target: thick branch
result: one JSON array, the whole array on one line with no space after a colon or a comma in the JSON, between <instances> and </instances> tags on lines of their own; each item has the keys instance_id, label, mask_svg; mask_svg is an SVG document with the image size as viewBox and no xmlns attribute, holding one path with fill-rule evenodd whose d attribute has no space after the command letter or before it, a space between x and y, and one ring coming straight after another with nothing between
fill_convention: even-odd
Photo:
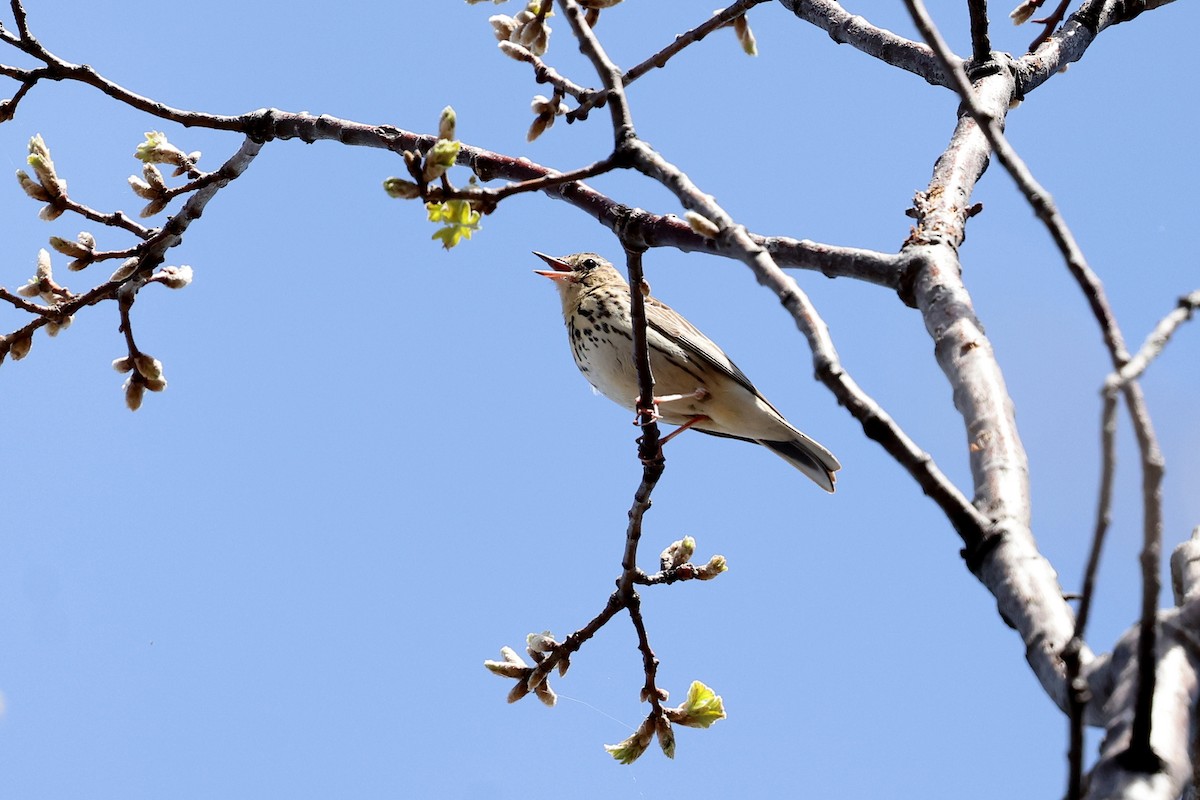
<instances>
[{"instance_id":1,"label":"thick branch","mask_svg":"<svg viewBox=\"0 0 1200 800\"><path fill-rule=\"evenodd\" d=\"M886 63L920 76L932 85L948 86L948 78L944 68L934 56L927 45L907 39L871 24L861 16L853 15L831 0L780 0L781 4L799 18L824 30L837 44L849 44L857 49Z\"/></svg>"},{"instance_id":2,"label":"thick branch","mask_svg":"<svg viewBox=\"0 0 1200 800\"><path fill-rule=\"evenodd\" d=\"M1074 238L1047 192L1037 182L1002 134L1003 113L980 105L962 67L953 63L953 57L919 0L906 0L914 21L951 75L953 88L959 93L964 110L973 118L995 153L1050 232L1087 300L1100 327L1114 367L1121 368L1129 358L1123 338L1097 276L1092 272ZM1157 760L1149 745L1155 674L1153 664L1156 630L1155 618L1160 589L1159 564L1161 553L1161 492L1162 458L1139 384L1128 383L1124 390L1142 457L1144 525L1141 559L1143 584L1142 599L1142 635L1139 648L1141 670L1137 709L1127 764L1132 769L1151 771L1157 769Z\"/></svg>"}]
</instances>

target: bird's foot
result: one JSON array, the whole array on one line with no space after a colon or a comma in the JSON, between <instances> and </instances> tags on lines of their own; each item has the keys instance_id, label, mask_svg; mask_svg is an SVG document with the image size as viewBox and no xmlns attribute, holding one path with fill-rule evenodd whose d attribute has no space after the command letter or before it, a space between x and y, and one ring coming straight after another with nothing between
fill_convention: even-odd
<instances>
[{"instance_id":1,"label":"bird's foot","mask_svg":"<svg viewBox=\"0 0 1200 800\"><path fill-rule=\"evenodd\" d=\"M643 408L635 402L635 419L632 423L636 426L644 427L649 424L659 421L664 418L658 413L658 406L662 404L687 399L703 401L708 399L712 395L705 387L699 387L692 392L688 393L657 396L652 398L653 404L651 408ZM649 414L650 420L642 423L642 417ZM694 423L694 421L684 426L682 430ZM707 419L707 417L700 417L700 419Z\"/></svg>"}]
</instances>

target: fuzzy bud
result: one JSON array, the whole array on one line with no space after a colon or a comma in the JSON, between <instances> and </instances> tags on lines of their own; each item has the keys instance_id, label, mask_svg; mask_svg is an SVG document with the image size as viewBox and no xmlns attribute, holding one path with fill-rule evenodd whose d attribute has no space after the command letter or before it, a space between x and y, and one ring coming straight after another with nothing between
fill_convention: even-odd
<instances>
[{"instance_id":1,"label":"fuzzy bud","mask_svg":"<svg viewBox=\"0 0 1200 800\"><path fill-rule=\"evenodd\" d=\"M122 263L122 264L109 278L110 281L121 281L130 277L135 271L139 264L139 259L136 257L131 257Z\"/></svg>"},{"instance_id":2,"label":"fuzzy bud","mask_svg":"<svg viewBox=\"0 0 1200 800\"><path fill-rule=\"evenodd\" d=\"M630 764L637 760L647 749L655 733L655 726L648 717L631 736L617 745L605 745L605 748L614 759L623 764Z\"/></svg>"},{"instance_id":3,"label":"fuzzy bud","mask_svg":"<svg viewBox=\"0 0 1200 800\"><path fill-rule=\"evenodd\" d=\"M454 140L456 131L456 114L454 110L451 106L446 106L442 111L439 118L438 137L443 140Z\"/></svg>"},{"instance_id":4,"label":"fuzzy bud","mask_svg":"<svg viewBox=\"0 0 1200 800\"><path fill-rule=\"evenodd\" d=\"M735 32L745 54L752 56L758 56L756 41L744 14L735 19L733 23Z\"/></svg>"},{"instance_id":5,"label":"fuzzy bud","mask_svg":"<svg viewBox=\"0 0 1200 800\"><path fill-rule=\"evenodd\" d=\"M551 126L554 120L554 115L537 115L527 131L526 141L532 143L543 134L547 128Z\"/></svg>"},{"instance_id":6,"label":"fuzzy bud","mask_svg":"<svg viewBox=\"0 0 1200 800\"><path fill-rule=\"evenodd\" d=\"M153 200L157 198L157 192L147 183L136 176L130 175L127 180L132 190L137 196L147 200Z\"/></svg>"},{"instance_id":7,"label":"fuzzy bud","mask_svg":"<svg viewBox=\"0 0 1200 800\"><path fill-rule=\"evenodd\" d=\"M32 346L32 338L30 334L25 334L12 339L9 343L9 353L14 361L21 360L27 356Z\"/></svg>"},{"instance_id":8,"label":"fuzzy bud","mask_svg":"<svg viewBox=\"0 0 1200 800\"><path fill-rule=\"evenodd\" d=\"M156 273L155 279L171 289L182 289L189 285L193 279L193 269L189 266L185 265L183 266L168 266L163 268Z\"/></svg>"},{"instance_id":9,"label":"fuzzy bud","mask_svg":"<svg viewBox=\"0 0 1200 800\"><path fill-rule=\"evenodd\" d=\"M553 691L548 682L544 681L535 688L535 692L539 700L549 707L554 707L556 703L557 699L556 693Z\"/></svg>"},{"instance_id":10,"label":"fuzzy bud","mask_svg":"<svg viewBox=\"0 0 1200 800\"><path fill-rule=\"evenodd\" d=\"M164 196L163 197L153 200L140 210L139 215L143 219L152 217L160 213L165 209L169 202Z\"/></svg>"},{"instance_id":11,"label":"fuzzy bud","mask_svg":"<svg viewBox=\"0 0 1200 800\"><path fill-rule=\"evenodd\" d=\"M401 199L414 199L420 196L420 187L415 183L411 181L396 177L389 177L383 183L384 191L391 197Z\"/></svg>"},{"instance_id":12,"label":"fuzzy bud","mask_svg":"<svg viewBox=\"0 0 1200 800\"><path fill-rule=\"evenodd\" d=\"M169 190L159 169L153 163L147 163L143 165L143 177L152 190L159 193ZM197 152L196 157L200 156Z\"/></svg>"},{"instance_id":13,"label":"fuzzy bud","mask_svg":"<svg viewBox=\"0 0 1200 800\"><path fill-rule=\"evenodd\" d=\"M152 356L143 353L139 353L133 357L133 363L134 367L141 376L147 380L158 380L162 378L162 365L160 361Z\"/></svg>"},{"instance_id":14,"label":"fuzzy bud","mask_svg":"<svg viewBox=\"0 0 1200 800\"><path fill-rule=\"evenodd\" d=\"M514 686L507 696L507 702L512 703L516 702L528 694L530 690L524 680L519 680Z\"/></svg>"},{"instance_id":15,"label":"fuzzy bud","mask_svg":"<svg viewBox=\"0 0 1200 800\"><path fill-rule=\"evenodd\" d=\"M708 239L716 239L720 234L720 230L717 225L707 218L700 214L694 211L687 211L685 214L685 219L694 232Z\"/></svg>"},{"instance_id":16,"label":"fuzzy bud","mask_svg":"<svg viewBox=\"0 0 1200 800\"><path fill-rule=\"evenodd\" d=\"M502 53L511 58L518 61L527 62L532 59L532 54L525 48L511 41L501 41L498 46Z\"/></svg>"},{"instance_id":17,"label":"fuzzy bud","mask_svg":"<svg viewBox=\"0 0 1200 800\"><path fill-rule=\"evenodd\" d=\"M540 634L534 633L527 634L527 647L531 652L550 653L560 644L553 637L549 630Z\"/></svg>"},{"instance_id":18,"label":"fuzzy bud","mask_svg":"<svg viewBox=\"0 0 1200 800\"><path fill-rule=\"evenodd\" d=\"M113 360L112 365L113 369L122 374L130 372L134 368L132 360L130 357L126 356Z\"/></svg>"},{"instance_id":19,"label":"fuzzy bud","mask_svg":"<svg viewBox=\"0 0 1200 800\"><path fill-rule=\"evenodd\" d=\"M53 204L50 204L43 207L39 213L39 219L47 222L51 222L59 218L65 213L65 209Z\"/></svg>"},{"instance_id":20,"label":"fuzzy bud","mask_svg":"<svg viewBox=\"0 0 1200 800\"><path fill-rule=\"evenodd\" d=\"M187 154L169 142L164 132L151 131L145 133L146 140L138 145L134 156L145 163L152 164L160 163L176 166L175 175L180 175L194 168L201 155L199 151Z\"/></svg>"},{"instance_id":21,"label":"fuzzy bud","mask_svg":"<svg viewBox=\"0 0 1200 800\"><path fill-rule=\"evenodd\" d=\"M695 539L686 535L683 539L675 541L662 552L660 556L661 568L665 570L676 568L690 560L694 553L696 544Z\"/></svg>"},{"instance_id":22,"label":"fuzzy bud","mask_svg":"<svg viewBox=\"0 0 1200 800\"><path fill-rule=\"evenodd\" d=\"M527 680L530 668L516 665L511 663L491 660L485 660L484 664L487 669L494 674L504 677L523 680Z\"/></svg>"},{"instance_id":23,"label":"fuzzy bud","mask_svg":"<svg viewBox=\"0 0 1200 800\"><path fill-rule=\"evenodd\" d=\"M1009 16L1014 25L1021 25L1030 19L1035 11L1041 6L1041 0L1025 0L1010 12Z\"/></svg>"},{"instance_id":24,"label":"fuzzy bud","mask_svg":"<svg viewBox=\"0 0 1200 800\"><path fill-rule=\"evenodd\" d=\"M49 195L48 199L60 197L66 194L66 183L57 176L56 169L47 146L40 134L32 136L28 144L28 153L27 162L34 171L39 183Z\"/></svg>"},{"instance_id":25,"label":"fuzzy bud","mask_svg":"<svg viewBox=\"0 0 1200 800\"><path fill-rule=\"evenodd\" d=\"M492 25L495 36L501 43L509 41L517 29L517 23L512 17L505 15L494 15L487 20Z\"/></svg>"},{"instance_id":26,"label":"fuzzy bud","mask_svg":"<svg viewBox=\"0 0 1200 800\"><path fill-rule=\"evenodd\" d=\"M46 329L49 336L54 338L60 332L70 327L73 321L73 316L69 315L54 319L47 319Z\"/></svg>"},{"instance_id":27,"label":"fuzzy bud","mask_svg":"<svg viewBox=\"0 0 1200 800\"><path fill-rule=\"evenodd\" d=\"M43 202L50 201L52 198L42 185L29 176L24 170L16 170L16 176L20 186L27 195L36 200Z\"/></svg>"},{"instance_id":28,"label":"fuzzy bud","mask_svg":"<svg viewBox=\"0 0 1200 800\"><path fill-rule=\"evenodd\" d=\"M125 382L123 386L126 405L132 411L136 411L141 407L144 396L145 386L140 380L136 380L132 374Z\"/></svg>"},{"instance_id":29,"label":"fuzzy bud","mask_svg":"<svg viewBox=\"0 0 1200 800\"><path fill-rule=\"evenodd\" d=\"M91 255L92 250L79 242L74 242L55 236L49 237L49 244L53 249L62 254L74 258L83 258Z\"/></svg>"},{"instance_id":30,"label":"fuzzy bud","mask_svg":"<svg viewBox=\"0 0 1200 800\"><path fill-rule=\"evenodd\" d=\"M714 555L707 563L696 571L695 577L700 580L709 580L713 579L722 573L728 570L727 562L724 556L718 555Z\"/></svg>"},{"instance_id":31,"label":"fuzzy bud","mask_svg":"<svg viewBox=\"0 0 1200 800\"><path fill-rule=\"evenodd\" d=\"M454 164L461 146L459 142L439 139L426 155L422 176L425 181L435 180L445 173Z\"/></svg>"},{"instance_id":32,"label":"fuzzy bud","mask_svg":"<svg viewBox=\"0 0 1200 800\"><path fill-rule=\"evenodd\" d=\"M675 736L670 721L664 716L660 716L656 719L655 728L656 736L660 746L667 757L673 759L675 754Z\"/></svg>"}]
</instances>

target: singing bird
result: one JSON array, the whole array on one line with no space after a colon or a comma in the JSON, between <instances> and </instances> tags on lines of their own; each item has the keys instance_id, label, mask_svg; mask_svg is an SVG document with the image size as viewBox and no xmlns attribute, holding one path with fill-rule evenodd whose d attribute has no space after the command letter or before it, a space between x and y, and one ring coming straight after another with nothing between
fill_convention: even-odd
<instances>
[{"instance_id":1,"label":"singing bird","mask_svg":"<svg viewBox=\"0 0 1200 800\"><path fill-rule=\"evenodd\" d=\"M669 306L647 295L645 299L648 344L659 415L665 422L716 436L738 439L763 445L809 477L827 492L833 493L839 462L828 450L791 425L716 344ZM639 394L637 374L633 358L630 290L627 282L611 263L595 253L578 253L558 258L534 251L551 269L534 271L554 281L560 293L563 314L574 359L580 371L599 392L620 405L635 411Z\"/></svg>"}]
</instances>

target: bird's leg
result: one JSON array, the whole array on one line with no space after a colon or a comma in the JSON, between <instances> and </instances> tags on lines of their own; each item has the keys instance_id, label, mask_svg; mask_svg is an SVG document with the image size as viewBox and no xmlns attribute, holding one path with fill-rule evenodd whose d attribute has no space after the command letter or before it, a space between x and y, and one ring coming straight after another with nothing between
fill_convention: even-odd
<instances>
[{"instance_id":1,"label":"bird's leg","mask_svg":"<svg viewBox=\"0 0 1200 800\"><path fill-rule=\"evenodd\" d=\"M665 444L678 435L696 424L710 419L710 417L703 415L698 415L687 419L689 420L666 436L660 439L658 452L654 459L650 459L649 462L662 457L662 449ZM642 437L637 440L638 445L642 443ZM647 459L643 459L643 463L647 463Z\"/></svg>"},{"instance_id":2,"label":"bird's leg","mask_svg":"<svg viewBox=\"0 0 1200 800\"><path fill-rule=\"evenodd\" d=\"M672 439L696 424L710 419L710 417L703 415L698 415L690 418L686 422L664 437L660 441L660 446L664 445Z\"/></svg>"},{"instance_id":3,"label":"bird's leg","mask_svg":"<svg viewBox=\"0 0 1200 800\"><path fill-rule=\"evenodd\" d=\"M699 387L692 392L684 394L678 394L655 397L654 401L656 405L676 401L683 399L693 399L702 401L708 399L710 395L709 391L703 387Z\"/></svg>"},{"instance_id":4,"label":"bird's leg","mask_svg":"<svg viewBox=\"0 0 1200 800\"><path fill-rule=\"evenodd\" d=\"M635 402L636 416L633 424L639 426L645 425L640 421L642 414L649 414L654 423L663 418L658 412L658 405L685 399L692 399L702 401L707 399L711 396L709 391L703 387L699 387L690 393L659 396L652 397L652 407L648 409L642 408ZM679 430L684 430L698 420L693 420ZM708 417L701 417L702 420ZM676 431L670 435L675 435Z\"/></svg>"}]
</instances>

